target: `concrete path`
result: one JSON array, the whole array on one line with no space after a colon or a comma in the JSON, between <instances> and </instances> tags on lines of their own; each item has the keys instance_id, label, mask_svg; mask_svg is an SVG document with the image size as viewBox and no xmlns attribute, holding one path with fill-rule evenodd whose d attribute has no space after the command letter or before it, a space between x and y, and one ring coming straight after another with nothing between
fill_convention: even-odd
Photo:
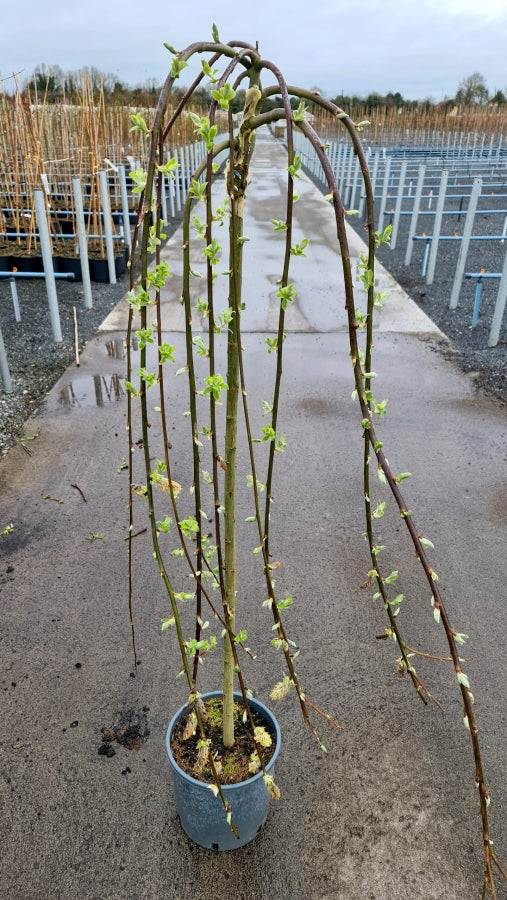
<instances>
[{"instance_id":1,"label":"concrete path","mask_svg":"<svg viewBox=\"0 0 507 900\"><path fill-rule=\"evenodd\" d=\"M242 318L242 332L264 332L276 330L278 318L277 282L280 278L283 259L284 233L273 231L272 219L285 221L286 162L284 149L264 129L258 137L252 168L251 193L245 208L244 233L249 239L245 249L244 294L252 298ZM336 251L336 227L332 207L309 180L304 177L295 182L299 198L294 207L294 243L309 237L307 259L294 257L291 267L291 278L297 290L297 300L289 306L286 319L286 332L341 332L347 330L341 263ZM376 275L377 290L389 292L389 302L382 310L375 309L375 329L380 332L441 335L436 326L417 306L379 263ZM173 276L163 293L163 326L166 331L184 331L184 316L180 301L182 285L180 256L181 234L179 230L166 245L162 255L169 263ZM358 306L365 303L365 295L356 271L360 253L366 251L366 247L353 230L348 228L351 261L356 278ZM128 313L127 301L122 301L101 326L103 331L125 330ZM205 274L202 250L203 242L194 237L191 246L191 257L193 270ZM217 206L225 196L225 185L223 179L218 182L215 192ZM223 285L222 305L226 303L226 278L217 283ZM194 292L196 297L203 288L196 277ZM321 277L323 272L328 273L327 280ZM220 242L220 229L216 236Z\"/></svg>"},{"instance_id":2,"label":"concrete path","mask_svg":"<svg viewBox=\"0 0 507 900\"><path fill-rule=\"evenodd\" d=\"M274 704L284 739L276 774L283 798L273 805L266 828L250 846L220 857L191 844L179 828L163 741L169 718L185 697L169 634L160 632L160 619L168 613L144 535L139 536L133 607L141 666L133 679L126 583L127 495L123 332L125 304L121 303L83 354L80 368L70 367L51 393L43 413L27 425L26 450L17 445L0 463L0 531L12 522L13 532L0 537L1 671L0 801L0 900L391 900L479 900L482 880L481 834L471 752L454 675L447 663L421 659L416 668L445 710L421 705L407 680L396 677L396 647L376 638L387 627L383 612L364 588L368 569L361 497L362 434L350 395L353 386L340 296L320 286L332 281L336 267L320 217L325 203L307 179L301 179L298 211L301 236L311 236L311 253L297 271L298 303L285 346L283 422L288 447L277 473L272 514L273 544L281 564L277 583L296 600L287 621L301 650L297 669L310 698L342 722L339 732L317 723L328 753L324 755L301 725L293 697ZM404 491L422 532L435 543L434 563L455 630L469 634L466 668L474 692L490 790L493 836L504 865L507 857L506 566L507 527L506 422L504 410L475 393L473 383L437 353L437 331L395 284L377 327L375 358L380 393L391 401L381 432L391 465L414 475ZM277 267L273 232L263 221L280 217L280 148L268 137L259 141L256 166L265 170L266 183L249 197L247 234L263 241L249 260L248 292L256 298L244 344L253 393L264 390L272 372L261 332L268 327ZM397 515L380 521L379 541L408 553L396 563L407 599L398 618L409 644L438 656L447 652ZM241 556L240 604L256 604L248 640L259 656L249 674L255 692L265 703L281 671L251 554ZM99 756L103 726L123 733L130 725L138 737L132 749L116 743L114 757ZM184 351L177 293L167 297L167 326L178 355ZM178 413L171 432L177 481L188 480L188 460L176 450L184 426ZM202 689L216 687L218 659L204 665ZM181 235L166 248L169 256Z\"/></svg>"}]
</instances>

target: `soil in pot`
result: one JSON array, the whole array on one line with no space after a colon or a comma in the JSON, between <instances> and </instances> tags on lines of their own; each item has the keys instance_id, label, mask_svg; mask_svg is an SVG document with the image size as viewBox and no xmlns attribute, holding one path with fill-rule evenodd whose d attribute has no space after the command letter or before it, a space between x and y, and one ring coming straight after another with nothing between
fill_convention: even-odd
<instances>
[{"instance_id":1,"label":"soil in pot","mask_svg":"<svg viewBox=\"0 0 507 900\"><path fill-rule=\"evenodd\" d=\"M239 704L235 704L235 745L231 748L225 748L222 743L222 697L215 697L205 701L206 715L206 736L209 741L209 748L219 772L219 777L222 784L235 784L245 781L253 776L257 770L251 771L252 755L256 752L256 748L249 722L243 723L243 707ZM171 738L171 750L175 761L189 776L206 783L212 783L213 779L210 766L202 763L199 745L201 738L191 713L181 718L173 730ZM262 746L264 764L267 765L276 750L276 734L267 721L251 707L252 716L255 727L262 728L271 740L270 746Z\"/></svg>"}]
</instances>

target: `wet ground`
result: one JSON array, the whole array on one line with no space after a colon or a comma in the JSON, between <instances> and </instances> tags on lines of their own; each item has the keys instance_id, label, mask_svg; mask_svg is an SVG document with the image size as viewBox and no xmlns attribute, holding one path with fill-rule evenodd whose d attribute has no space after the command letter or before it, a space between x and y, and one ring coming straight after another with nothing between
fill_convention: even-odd
<instances>
[{"instance_id":1,"label":"wet ground","mask_svg":"<svg viewBox=\"0 0 507 900\"><path fill-rule=\"evenodd\" d=\"M124 460L128 454L121 308L107 327L88 342L78 367L70 365L25 433L25 447L18 443L0 462L0 557L2 735L0 741L1 847L0 898L22 900L161 900L271 900L479 900L482 883L482 845L474 767L455 676L447 663L418 657L417 671L444 708L423 705L397 669L395 645L377 637L385 633L386 616L365 587L370 566L363 535L362 432L354 403L346 333L331 309L328 330L301 329L298 315L285 343L282 427L288 447L276 472L272 509L272 547L278 561L277 585L295 598L287 619L299 648L298 673L309 698L341 722L340 732L316 721L326 754L302 726L292 697L273 704L284 742L275 773L283 798L272 805L266 827L252 844L224 856L194 846L180 830L163 742L168 721L186 699L170 634L159 629L168 608L147 540L145 510L137 500L133 613L139 668L134 677L127 589L128 486ZM453 628L468 635L466 669L473 687L491 802L492 834L502 862L507 854L505 775L507 745L505 635L507 422L501 405L476 389L474 381L440 353L438 334L393 285L393 308L377 326L374 361L383 396L389 397L389 412L380 429L385 451L396 470L413 472L404 494L420 529L436 545L432 557ZM378 523L378 541L388 546L386 564L398 569L406 598L398 620L409 646L443 657L447 649L398 515L392 512ZM248 638L258 658L247 666L255 696L273 707L268 695L282 674L249 541L239 555L239 608L249 614ZM263 397L272 372L261 332L243 334L249 393ZM171 429L176 481L191 485L189 455L181 450L186 420L178 414ZM202 670L202 690L217 687L220 660L210 654ZM283 166L270 139L259 146L261 165ZM260 308L269 317L271 281L259 276ZM321 263L312 294L336 275ZM177 328L170 333L178 358L184 354L183 335ZM278 177L274 172L266 196L276 206ZM178 314L173 297L165 297L168 322ZM316 232L320 258L325 256L326 235ZM308 294L299 311L308 324ZM309 191L308 205L322 202Z\"/></svg>"}]
</instances>

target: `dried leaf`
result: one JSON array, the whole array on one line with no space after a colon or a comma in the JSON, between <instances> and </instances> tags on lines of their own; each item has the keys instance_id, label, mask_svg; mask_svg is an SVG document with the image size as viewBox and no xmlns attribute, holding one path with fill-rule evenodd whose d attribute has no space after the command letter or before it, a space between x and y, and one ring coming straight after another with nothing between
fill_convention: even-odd
<instances>
[{"instance_id":1,"label":"dried leaf","mask_svg":"<svg viewBox=\"0 0 507 900\"><path fill-rule=\"evenodd\" d=\"M201 698L196 701L195 705L200 715L203 722L208 722L208 712L205 704Z\"/></svg>"},{"instance_id":2,"label":"dried leaf","mask_svg":"<svg viewBox=\"0 0 507 900\"><path fill-rule=\"evenodd\" d=\"M170 494L171 490L169 484L169 480L165 477L160 477L156 482L161 489L165 492ZM182 486L177 482L171 480L172 490L176 498L182 490Z\"/></svg>"},{"instance_id":3,"label":"dried leaf","mask_svg":"<svg viewBox=\"0 0 507 900\"><path fill-rule=\"evenodd\" d=\"M254 737L255 741L263 747L268 747L272 745L272 738L263 726L257 726L254 730Z\"/></svg>"},{"instance_id":4,"label":"dried leaf","mask_svg":"<svg viewBox=\"0 0 507 900\"><path fill-rule=\"evenodd\" d=\"M207 742L203 742L199 747L196 761L194 767L194 771L198 773L202 772L207 763L209 756L209 746Z\"/></svg>"},{"instance_id":5,"label":"dried leaf","mask_svg":"<svg viewBox=\"0 0 507 900\"><path fill-rule=\"evenodd\" d=\"M249 771L253 774L255 774L260 770L261 766L260 760L258 754L255 752L250 755Z\"/></svg>"},{"instance_id":6,"label":"dried leaf","mask_svg":"<svg viewBox=\"0 0 507 900\"><path fill-rule=\"evenodd\" d=\"M272 776L267 774L263 776L268 791L271 797L276 800L280 799L281 794L280 790L276 785Z\"/></svg>"},{"instance_id":7,"label":"dried leaf","mask_svg":"<svg viewBox=\"0 0 507 900\"><path fill-rule=\"evenodd\" d=\"M188 716L181 735L182 740L187 740L195 734L197 729L197 716L193 710Z\"/></svg>"},{"instance_id":8,"label":"dried leaf","mask_svg":"<svg viewBox=\"0 0 507 900\"><path fill-rule=\"evenodd\" d=\"M282 681L278 682L273 688L270 694L270 699L275 700L280 699L287 695L291 688L293 684L292 680L285 674Z\"/></svg>"}]
</instances>

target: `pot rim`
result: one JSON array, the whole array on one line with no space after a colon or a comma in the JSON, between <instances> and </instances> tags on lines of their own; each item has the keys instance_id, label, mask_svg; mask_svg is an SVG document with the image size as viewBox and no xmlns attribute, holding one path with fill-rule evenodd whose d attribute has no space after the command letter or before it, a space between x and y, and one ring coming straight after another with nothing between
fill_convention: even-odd
<instances>
[{"instance_id":1,"label":"pot rim","mask_svg":"<svg viewBox=\"0 0 507 900\"><path fill-rule=\"evenodd\" d=\"M176 773L188 782L209 790L212 783L199 780L190 775L178 765L172 754L170 743L172 731L181 717L190 707L188 703L178 709L171 719L166 732L165 742L167 755L171 766ZM275 732L276 738L276 744L274 752L266 768L268 772L274 767L281 748L281 732L277 719L271 710L259 700L253 697L249 699L249 703L268 720ZM222 789L226 792L238 790L254 783L264 776L263 770L243 781L232 784L221 784ZM200 694L201 699L208 699L223 695L221 689ZM242 693L234 692L234 699L242 700Z\"/></svg>"}]
</instances>

